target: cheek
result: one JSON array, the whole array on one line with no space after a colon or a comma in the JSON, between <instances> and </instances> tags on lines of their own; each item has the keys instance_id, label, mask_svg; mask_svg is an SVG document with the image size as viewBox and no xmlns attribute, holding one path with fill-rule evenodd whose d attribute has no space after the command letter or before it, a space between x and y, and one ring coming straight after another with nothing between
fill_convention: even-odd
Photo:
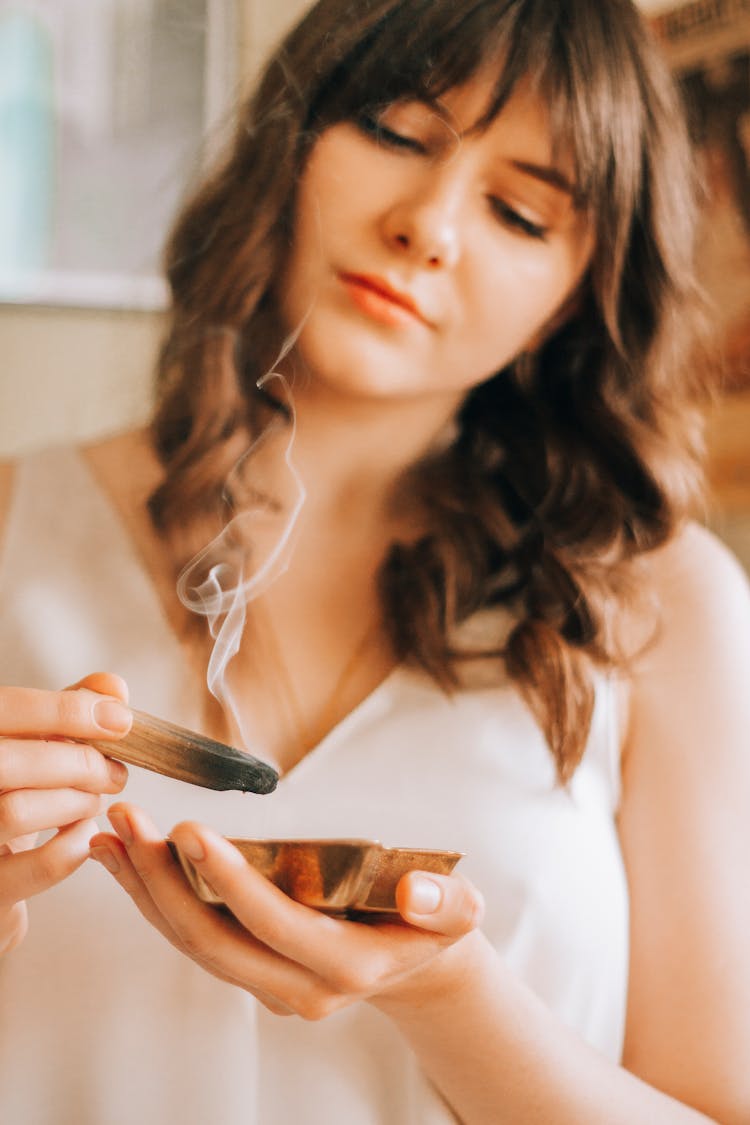
<instances>
[{"instance_id":1,"label":"cheek","mask_svg":"<svg viewBox=\"0 0 750 1125\"><path fill-rule=\"evenodd\" d=\"M372 257L384 253L382 243L385 219L392 208L419 187L419 169L397 159L385 159L384 154L348 126L334 126L318 141L306 170L304 188L304 203L299 212L308 233L316 223L319 238L323 241L328 252L347 261L353 254L357 265L364 267ZM357 262L363 254L366 260Z\"/></svg>"},{"instance_id":2,"label":"cheek","mask_svg":"<svg viewBox=\"0 0 750 1125\"><path fill-rule=\"evenodd\" d=\"M474 326L478 334L483 332L502 347L503 340L507 343L511 355L515 354L556 315L579 283L582 267L564 248L533 248L531 253L497 254L496 263L476 290L472 301Z\"/></svg>"}]
</instances>

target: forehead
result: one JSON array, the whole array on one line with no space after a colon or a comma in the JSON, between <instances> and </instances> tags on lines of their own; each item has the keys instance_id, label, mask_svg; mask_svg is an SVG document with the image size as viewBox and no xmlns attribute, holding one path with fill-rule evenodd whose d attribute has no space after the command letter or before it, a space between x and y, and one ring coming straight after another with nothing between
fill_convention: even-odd
<instances>
[{"instance_id":1,"label":"forehead","mask_svg":"<svg viewBox=\"0 0 750 1125\"><path fill-rule=\"evenodd\" d=\"M573 160L577 208L593 211L608 210L612 178L637 179L640 147L639 124L640 82L606 3L592 0L391 0L389 11L350 52L340 56L313 99L307 124L313 130L404 100L419 99L432 103L476 83L487 88L487 102L474 118L483 115L483 125L499 115L518 88L533 88L549 112L548 130L555 165Z\"/></svg>"},{"instance_id":2,"label":"forehead","mask_svg":"<svg viewBox=\"0 0 750 1125\"><path fill-rule=\"evenodd\" d=\"M460 137L471 134L480 134L492 131L501 120L504 129L527 134L530 142L542 145L551 151L553 146L551 114L545 99L526 81L519 82L499 109L493 105L496 77L487 67L461 84L448 90L431 103Z\"/></svg>"},{"instance_id":3,"label":"forehead","mask_svg":"<svg viewBox=\"0 0 750 1125\"><path fill-rule=\"evenodd\" d=\"M520 81L499 108L495 105L496 73L487 67L461 84L448 90L438 98L423 101L428 111L448 129L457 141L467 137L484 139L488 146L497 149L499 155L512 159L517 165L547 171L547 181L551 186L561 188L575 198L575 161L572 149L555 125L546 98L527 80Z\"/></svg>"}]
</instances>

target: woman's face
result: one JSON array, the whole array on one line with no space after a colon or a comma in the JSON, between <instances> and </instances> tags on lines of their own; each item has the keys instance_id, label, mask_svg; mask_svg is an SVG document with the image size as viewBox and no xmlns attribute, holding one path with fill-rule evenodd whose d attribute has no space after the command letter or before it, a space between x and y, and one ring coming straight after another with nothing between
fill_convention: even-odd
<instances>
[{"instance_id":1,"label":"woman's face","mask_svg":"<svg viewBox=\"0 0 750 1125\"><path fill-rule=\"evenodd\" d=\"M492 81L475 78L434 105L416 101L394 103L369 120L336 124L322 133L305 166L298 193L294 242L277 297L288 330L303 324L296 346L315 379L342 394L373 397L441 396L453 404L523 351L533 349L562 319L590 259L593 241L587 221L573 206L569 180L571 168L554 160L545 107L519 89L486 131L472 129L488 103Z\"/></svg>"}]
</instances>

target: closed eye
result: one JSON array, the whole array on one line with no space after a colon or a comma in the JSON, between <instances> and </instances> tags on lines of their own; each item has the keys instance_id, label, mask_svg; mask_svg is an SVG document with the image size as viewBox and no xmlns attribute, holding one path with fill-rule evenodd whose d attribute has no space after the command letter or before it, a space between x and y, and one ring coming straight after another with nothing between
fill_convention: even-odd
<instances>
[{"instance_id":1,"label":"closed eye","mask_svg":"<svg viewBox=\"0 0 750 1125\"><path fill-rule=\"evenodd\" d=\"M395 131L385 126L375 117L362 113L357 119L357 125L364 133L371 137L379 144L391 149L409 151L425 155L426 149L424 144L415 138Z\"/></svg>"},{"instance_id":2,"label":"closed eye","mask_svg":"<svg viewBox=\"0 0 750 1125\"><path fill-rule=\"evenodd\" d=\"M527 236L545 242L549 232L547 227L528 218L498 197L491 197L490 201L492 209L501 222Z\"/></svg>"}]
</instances>

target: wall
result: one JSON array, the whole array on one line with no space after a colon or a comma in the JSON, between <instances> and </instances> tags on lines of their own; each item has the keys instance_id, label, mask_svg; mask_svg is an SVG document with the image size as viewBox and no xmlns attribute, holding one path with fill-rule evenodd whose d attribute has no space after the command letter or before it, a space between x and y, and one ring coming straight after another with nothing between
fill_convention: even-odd
<instances>
[{"instance_id":1,"label":"wall","mask_svg":"<svg viewBox=\"0 0 750 1125\"><path fill-rule=\"evenodd\" d=\"M60 440L84 440L144 421L148 414L153 361L161 330L161 318L158 314L0 306L0 457L14 454L22 450ZM278 39L289 23L305 8L309 0L241 0L239 46L244 72L252 73L270 45ZM642 0L642 6L652 12L675 5L675 0Z\"/></svg>"},{"instance_id":2,"label":"wall","mask_svg":"<svg viewBox=\"0 0 750 1125\"><path fill-rule=\"evenodd\" d=\"M62 440L85 440L143 422L148 417L154 359L164 320L158 313L11 306L0 304L0 457L10 456L23 450ZM244 72L251 73L267 50L305 6L308 0L240 0L239 49Z\"/></svg>"}]
</instances>

